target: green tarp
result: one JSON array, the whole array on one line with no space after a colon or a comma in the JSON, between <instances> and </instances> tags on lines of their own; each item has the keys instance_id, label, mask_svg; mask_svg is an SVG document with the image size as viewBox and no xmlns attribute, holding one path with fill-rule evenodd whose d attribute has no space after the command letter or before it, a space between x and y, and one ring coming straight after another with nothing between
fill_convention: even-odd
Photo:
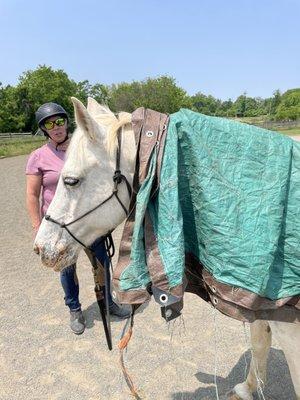
<instances>
[{"instance_id":1,"label":"green tarp","mask_svg":"<svg viewBox=\"0 0 300 400\"><path fill-rule=\"evenodd\" d=\"M300 144L285 136L256 127L220 118L207 116L183 109L170 116L161 169L159 191L151 200L150 194L155 174L156 150L152 154L148 175L137 195L136 214L131 251L131 260L120 276L119 289L123 291L145 288L151 281L146 262L144 239L144 216L147 208L152 221L160 255L170 288L183 284L185 253L192 253L218 282L245 289L263 297L274 300L300 294Z\"/></svg>"}]
</instances>

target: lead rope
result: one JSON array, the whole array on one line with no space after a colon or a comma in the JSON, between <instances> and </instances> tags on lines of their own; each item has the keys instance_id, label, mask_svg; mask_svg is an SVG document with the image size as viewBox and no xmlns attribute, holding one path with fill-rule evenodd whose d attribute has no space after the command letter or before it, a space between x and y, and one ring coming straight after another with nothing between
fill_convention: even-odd
<instances>
[{"instance_id":1,"label":"lead rope","mask_svg":"<svg viewBox=\"0 0 300 400\"><path fill-rule=\"evenodd\" d=\"M143 400L138 393L136 388L130 375L125 365L124 358L124 351L127 347L132 336L133 332L134 318L134 314L137 307L134 305L132 305L132 312L130 318L129 328L127 332L126 331L128 320L126 323L123 330L118 346L120 353L119 359L121 367L122 372L126 383L133 397L137 400ZM127 186L127 188L131 198L132 190L126 178L121 174L120 167L120 155L121 139L119 133L118 138L118 143L116 161L116 168L115 173L113 179L116 186L123 180L124 180ZM116 192L115 196L118 201L127 215L128 215L128 211L124 207ZM106 242L109 246L109 237Z\"/></svg>"},{"instance_id":2,"label":"lead rope","mask_svg":"<svg viewBox=\"0 0 300 400\"><path fill-rule=\"evenodd\" d=\"M134 318L134 314L139 305L133 305L132 308L132 312L131 314L129 328L127 332L126 331L126 330L128 323L127 321L123 330L121 338L118 344L118 347L120 351L120 355L119 359L123 375L127 385L130 390L132 396L137 400L142 400L142 398L139 394L127 369L125 365L124 358L124 350L127 349L128 344L132 336L133 332Z\"/></svg>"},{"instance_id":3,"label":"lead rope","mask_svg":"<svg viewBox=\"0 0 300 400\"><path fill-rule=\"evenodd\" d=\"M143 400L138 393L136 388L130 375L125 365L124 358L124 350L127 349L128 344L132 336L133 331L134 319L134 314L137 306L133 304L130 319L129 328L126 333L126 329L128 324L128 320L127 320L123 330L121 338L118 344L118 347L120 351L120 355L119 359L121 367L122 372L127 385L132 395L137 400ZM111 234L110 234L105 237L105 246L106 250L110 263L110 268L112 272L113 270L112 262L112 258L115 253L115 249L113 240ZM106 283L106 287L109 291L109 287ZM108 299L105 304L108 304ZM107 311L109 308L107 306Z\"/></svg>"}]
</instances>

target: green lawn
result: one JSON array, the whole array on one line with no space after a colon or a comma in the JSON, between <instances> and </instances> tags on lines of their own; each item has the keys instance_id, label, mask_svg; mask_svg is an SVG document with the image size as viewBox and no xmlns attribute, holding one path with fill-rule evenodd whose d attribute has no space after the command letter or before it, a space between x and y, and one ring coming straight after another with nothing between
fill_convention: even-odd
<instances>
[{"instance_id":1,"label":"green lawn","mask_svg":"<svg viewBox=\"0 0 300 400\"><path fill-rule=\"evenodd\" d=\"M264 115L264 116L253 117L249 117L233 118L233 120L253 125L262 126L264 122L266 122L270 121L268 115ZM286 129L282 128L266 128L268 129L279 132L286 135L300 135L300 125L299 127Z\"/></svg>"},{"instance_id":2,"label":"green lawn","mask_svg":"<svg viewBox=\"0 0 300 400\"><path fill-rule=\"evenodd\" d=\"M237 117L231 118L237 121L253 125L259 124L263 124L265 122L269 121L269 116L267 115L261 115L263 116L251 117Z\"/></svg>"},{"instance_id":3,"label":"green lawn","mask_svg":"<svg viewBox=\"0 0 300 400\"><path fill-rule=\"evenodd\" d=\"M298 128L284 129L276 130L279 132L286 135L300 135L300 127L296 127Z\"/></svg>"},{"instance_id":4,"label":"green lawn","mask_svg":"<svg viewBox=\"0 0 300 400\"><path fill-rule=\"evenodd\" d=\"M33 136L29 138L6 139L0 139L0 157L8 157L20 155L27 154L39 147L45 142L45 138L40 136Z\"/></svg>"}]
</instances>

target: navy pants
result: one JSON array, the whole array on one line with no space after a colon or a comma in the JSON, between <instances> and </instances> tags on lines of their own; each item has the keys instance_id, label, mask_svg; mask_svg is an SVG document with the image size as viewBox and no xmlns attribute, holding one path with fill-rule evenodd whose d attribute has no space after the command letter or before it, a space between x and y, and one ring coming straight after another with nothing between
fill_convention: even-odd
<instances>
[{"instance_id":1,"label":"navy pants","mask_svg":"<svg viewBox=\"0 0 300 400\"><path fill-rule=\"evenodd\" d=\"M72 311L81 309L81 305L79 301L79 284L76 272L76 263L64 269L60 274L61 283L65 294L65 303ZM107 270L109 275L109 260L106 251L104 242L101 237L92 244L91 249L96 253L96 257ZM112 305L112 300L109 289L109 304ZM110 275L109 280L110 282Z\"/></svg>"}]
</instances>

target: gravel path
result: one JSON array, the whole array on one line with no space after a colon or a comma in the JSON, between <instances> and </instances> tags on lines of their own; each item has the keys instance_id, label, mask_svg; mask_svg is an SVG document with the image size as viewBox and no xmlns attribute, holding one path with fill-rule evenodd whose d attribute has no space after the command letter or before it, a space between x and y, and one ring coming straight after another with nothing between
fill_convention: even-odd
<instances>
[{"instance_id":1,"label":"gravel path","mask_svg":"<svg viewBox=\"0 0 300 400\"><path fill-rule=\"evenodd\" d=\"M24 205L25 191L24 169L27 156L0 159L0 206L1 228L0 281L1 285L0 300L0 400L97 400L102 399L121 400L132 399L121 373L116 345L124 324L119 321L112 321L114 348L110 353L106 348L99 314L93 291L93 280L87 258L82 254L77 265L81 289L81 300L87 321L87 329L83 335L76 336L68 329L68 311L64 304L58 274L41 267L38 257L32 251L32 237ZM159 308L152 302L144 311L136 316L134 331L125 359L130 372L144 399L175 400L215 399L214 375L216 371L220 399L225 399L224 394L244 377L246 366L249 361L249 339L248 328L244 329L243 325L216 312L208 305L192 295L186 295L183 317L168 326L160 316ZM285 358L275 344L271 351L268 375L269 382L265 391L265 399L294 400L294 394Z\"/></svg>"}]
</instances>

